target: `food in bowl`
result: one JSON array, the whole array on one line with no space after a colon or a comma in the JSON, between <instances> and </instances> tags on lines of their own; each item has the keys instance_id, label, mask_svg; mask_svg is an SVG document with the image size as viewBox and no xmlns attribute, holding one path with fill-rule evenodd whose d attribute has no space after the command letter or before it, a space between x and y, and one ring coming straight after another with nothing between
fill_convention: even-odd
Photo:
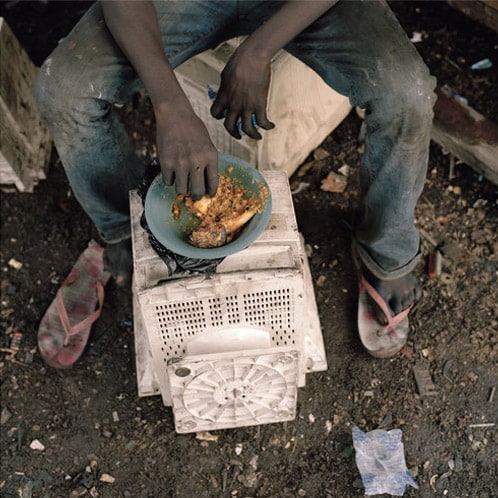
<instances>
[{"instance_id":1,"label":"food in bowl","mask_svg":"<svg viewBox=\"0 0 498 498\"><path fill-rule=\"evenodd\" d=\"M189 234L189 244L199 248L210 248L219 247L229 243L236 239L246 224L251 220L253 216L260 213L264 210L269 194L267 186L262 182L258 184L258 195L246 189L238 179L220 174L218 188L214 196L203 196L199 201L193 201L189 195L178 195L172 206L173 219L177 221L181 212L181 202L185 205L189 211L201 221ZM230 173L229 168L226 173Z\"/></svg>"}]
</instances>

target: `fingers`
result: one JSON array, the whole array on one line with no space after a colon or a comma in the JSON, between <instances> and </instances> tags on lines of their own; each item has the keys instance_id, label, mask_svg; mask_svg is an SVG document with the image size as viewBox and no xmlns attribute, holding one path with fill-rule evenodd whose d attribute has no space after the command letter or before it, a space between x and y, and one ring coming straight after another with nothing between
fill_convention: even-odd
<instances>
[{"instance_id":1,"label":"fingers","mask_svg":"<svg viewBox=\"0 0 498 498\"><path fill-rule=\"evenodd\" d=\"M250 137L257 140L263 139L261 135L257 130L256 125L256 120L254 114L247 115L247 114L242 117L242 131Z\"/></svg>"},{"instance_id":2,"label":"fingers","mask_svg":"<svg viewBox=\"0 0 498 498\"><path fill-rule=\"evenodd\" d=\"M205 170L205 175L206 193L211 196L215 194L218 187L219 180L218 167L217 161L208 165Z\"/></svg>"},{"instance_id":3,"label":"fingers","mask_svg":"<svg viewBox=\"0 0 498 498\"><path fill-rule=\"evenodd\" d=\"M190 173L190 194L193 201L199 200L205 193L204 176L204 169L198 166Z\"/></svg>"},{"instance_id":4,"label":"fingers","mask_svg":"<svg viewBox=\"0 0 498 498\"><path fill-rule=\"evenodd\" d=\"M198 200L206 194L211 195L215 195L218 185L218 172L217 153L216 157L211 159L205 166L197 166L190 171L190 195L194 201Z\"/></svg>"},{"instance_id":5,"label":"fingers","mask_svg":"<svg viewBox=\"0 0 498 498\"><path fill-rule=\"evenodd\" d=\"M225 105L218 99L220 98L216 98L210 110L211 115L216 119L221 119L224 117L225 111Z\"/></svg>"},{"instance_id":6,"label":"fingers","mask_svg":"<svg viewBox=\"0 0 498 498\"><path fill-rule=\"evenodd\" d=\"M268 119L266 115L266 111L262 116L257 114L256 115L256 120L259 127L268 130L275 128L275 124Z\"/></svg>"},{"instance_id":7,"label":"fingers","mask_svg":"<svg viewBox=\"0 0 498 498\"><path fill-rule=\"evenodd\" d=\"M224 126L230 135L237 139L241 139L241 135L238 128L238 124L239 114L235 112L229 112L226 117L224 121Z\"/></svg>"},{"instance_id":8,"label":"fingers","mask_svg":"<svg viewBox=\"0 0 498 498\"><path fill-rule=\"evenodd\" d=\"M164 167L162 172L165 185L172 186L174 183L176 192L180 195L190 194L193 200L199 200L204 194L215 195L218 185L218 165L217 152L210 154L211 157L189 161L189 167L185 166L177 165L176 170Z\"/></svg>"},{"instance_id":9,"label":"fingers","mask_svg":"<svg viewBox=\"0 0 498 498\"><path fill-rule=\"evenodd\" d=\"M169 186L173 185L175 177L174 172L174 171L169 169L163 168L162 172L163 180L165 185Z\"/></svg>"},{"instance_id":10,"label":"fingers","mask_svg":"<svg viewBox=\"0 0 498 498\"><path fill-rule=\"evenodd\" d=\"M184 169L180 169L174 174L175 180L175 187L178 194L183 195L187 194L188 190L188 185L189 175L187 170L183 168Z\"/></svg>"},{"instance_id":11,"label":"fingers","mask_svg":"<svg viewBox=\"0 0 498 498\"><path fill-rule=\"evenodd\" d=\"M211 115L217 119L221 119L225 118L224 123L224 127L230 135L237 139L241 139L241 131L245 134L254 139L258 140L262 139L262 135L259 133L258 128L269 130L275 128L275 124L268 119L265 112L257 114L255 113L240 113L236 111L228 111L228 109L222 109L221 105L216 107L213 105L211 109Z\"/></svg>"}]
</instances>

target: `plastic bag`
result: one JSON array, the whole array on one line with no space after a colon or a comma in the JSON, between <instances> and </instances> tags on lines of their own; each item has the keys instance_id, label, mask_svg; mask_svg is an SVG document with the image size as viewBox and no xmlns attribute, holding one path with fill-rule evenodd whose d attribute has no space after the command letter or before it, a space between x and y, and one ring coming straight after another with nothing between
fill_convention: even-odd
<instances>
[{"instance_id":1,"label":"plastic bag","mask_svg":"<svg viewBox=\"0 0 498 498\"><path fill-rule=\"evenodd\" d=\"M417 489L419 488L406 466L402 439L402 432L399 428L390 431L380 430L374 430L366 433L356 426L352 428L353 443L356 454L356 463L360 472L366 495L373 495L385 493L395 496L402 496L407 486L411 486Z\"/></svg>"}]
</instances>

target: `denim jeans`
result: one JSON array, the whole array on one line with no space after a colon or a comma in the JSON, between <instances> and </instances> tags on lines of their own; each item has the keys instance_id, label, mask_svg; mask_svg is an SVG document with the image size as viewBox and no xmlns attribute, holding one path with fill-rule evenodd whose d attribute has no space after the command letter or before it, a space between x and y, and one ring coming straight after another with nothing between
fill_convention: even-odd
<instances>
[{"instance_id":1,"label":"denim jeans","mask_svg":"<svg viewBox=\"0 0 498 498\"><path fill-rule=\"evenodd\" d=\"M360 171L362 213L355 227L354 243L361 260L379 278L395 278L411 271L419 256L419 235L414 223L414 209L423 187L427 165L435 81L386 3L382 1L341 1L285 46L286 50L317 72L329 86L350 99L351 104L365 109L367 136ZM100 5L95 3L43 64L34 89L38 108L50 131L75 196L98 229L105 242L117 242L130 236L128 190L137 187L145 167L135 153L133 143L113 111L113 105L126 103L143 85L113 39L104 22ZM272 15L282 2L269 1L156 1L155 5L166 53L173 68L199 53L235 36L248 35Z\"/></svg>"}]
</instances>

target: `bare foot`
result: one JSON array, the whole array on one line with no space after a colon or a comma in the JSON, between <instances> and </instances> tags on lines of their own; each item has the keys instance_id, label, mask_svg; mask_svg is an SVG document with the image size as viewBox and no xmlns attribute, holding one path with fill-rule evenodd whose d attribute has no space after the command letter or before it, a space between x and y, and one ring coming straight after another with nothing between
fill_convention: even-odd
<instances>
[{"instance_id":1,"label":"bare foot","mask_svg":"<svg viewBox=\"0 0 498 498\"><path fill-rule=\"evenodd\" d=\"M381 280L363 267L362 271L365 278L377 291L384 300L393 316L395 316L415 303L421 296L421 289L417 278L412 272L406 275L397 279L391 280ZM376 318L379 323L383 325L387 325L387 320L381 309L373 302L376 313Z\"/></svg>"},{"instance_id":2,"label":"bare foot","mask_svg":"<svg viewBox=\"0 0 498 498\"><path fill-rule=\"evenodd\" d=\"M128 287L131 283L132 274L133 270L132 255L131 239L127 239L114 244L107 244L104 251L104 268L109 271L114 278L117 285L121 287Z\"/></svg>"}]
</instances>

